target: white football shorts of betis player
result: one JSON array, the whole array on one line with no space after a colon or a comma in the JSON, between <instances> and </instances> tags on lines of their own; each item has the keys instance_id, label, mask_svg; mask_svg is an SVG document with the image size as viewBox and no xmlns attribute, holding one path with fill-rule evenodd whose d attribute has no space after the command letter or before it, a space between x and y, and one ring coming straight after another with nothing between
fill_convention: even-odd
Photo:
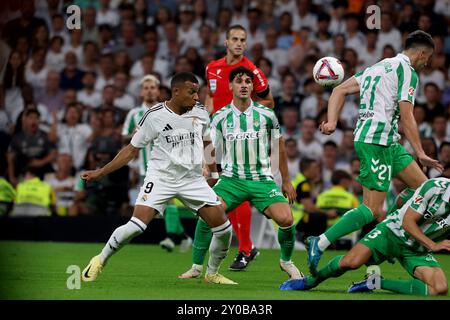
<instances>
[{"instance_id":1,"label":"white football shorts of betis player","mask_svg":"<svg viewBox=\"0 0 450 320\"><path fill-rule=\"evenodd\" d=\"M196 212L205 205L221 205L215 193L207 183L202 173L204 140L210 140L209 114L199 103L190 111L180 115L173 112L163 103L159 103L145 113L138 125L137 130L130 143L137 148L142 148L151 143L152 148L145 179L134 205L142 205L152 207L162 215L169 200L175 197L179 198L185 205Z\"/></svg>"}]
</instances>

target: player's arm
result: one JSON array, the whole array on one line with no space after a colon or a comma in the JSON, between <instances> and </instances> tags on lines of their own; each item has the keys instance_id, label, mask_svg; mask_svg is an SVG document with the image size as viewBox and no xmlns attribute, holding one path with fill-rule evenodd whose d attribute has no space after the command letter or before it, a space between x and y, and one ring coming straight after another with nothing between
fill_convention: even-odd
<instances>
[{"instance_id":1,"label":"player's arm","mask_svg":"<svg viewBox=\"0 0 450 320\"><path fill-rule=\"evenodd\" d=\"M208 90L207 95L206 95L204 104L209 114L212 114L214 110L213 99Z\"/></svg>"},{"instance_id":2,"label":"player's arm","mask_svg":"<svg viewBox=\"0 0 450 320\"><path fill-rule=\"evenodd\" d=\"M418 224L423 217L423 215L416 211L412 208L408 208L405 214L403 221L403 227L407 232L424 246L428 249L433 252L444 250L450 251L450 240L444 240L438 243L435 242L429 238L423 233Z\"/></svg>"},{"instance_id":3,"label":"player's arm","mask_svg":"<svg viewBox=\"0 0 450 320\"><path fill-rule=\"evenodd\" d=\"M92 170L84 172L80 175L82 179L84 179L88 181L93 179L97 179L102 177L122 167L130 161L136 157L139 151L139 148L135 147L131 144L129 144L121 150L115 157L115 158L103 167L96 170Z\"/></svg>"},{"instance_id":4,"label":"player's arm","mask_svg":"<svg viewBox=\"0 0 450 320\"><path fill-rule=\"evenodd\" d=\"M282 179L282 190L283 194L287 197L290 203L293 203L297 197L296 192L290 180L288 169L286 152L285 149L285 142L283 136L278 139L279 143L279 168Z\"/></svg>"},{"instance_id":5,"label":"player's arm","mask_svg":"<svg viewBox=\"0 0 450 320\"><path fill-rule=\"evenodd\" d=\"M352 94L359 92L359 84L355 77L352 77L347 80L341 84L334 88L328 102L327 117L327 121L320 124L320 131L324 134L329 135L335 131L340 114L344 105L346 96Z\"/></svg>"},{"instance_id":6,"label":"player's arm","mask_svg":"<svg viewBox=\"0 0 450 320\"><path fill-rule=\"evenodd\" d=\"M433 167L434 168L441 172L443 171L443 166L439 162L439 161L431 158L426 155L422 147L418 129L413 113L413 104L408 101L399 101L400 113L400 122L403 128L403 130L407 139L411 144L420 162L425 166Z\"/></svg>"},{"instance_id":7,"label":"player's arm","mask_svg":"<svg viewBox=\"0 0 450 320\"><path fill-rule=\"evenodd\" d=\"M274 107L274 98L268 86L267 89L261 93L256 93L255 96L255 101L264 106L273 109Z\"/></svg>"}]
</instances>

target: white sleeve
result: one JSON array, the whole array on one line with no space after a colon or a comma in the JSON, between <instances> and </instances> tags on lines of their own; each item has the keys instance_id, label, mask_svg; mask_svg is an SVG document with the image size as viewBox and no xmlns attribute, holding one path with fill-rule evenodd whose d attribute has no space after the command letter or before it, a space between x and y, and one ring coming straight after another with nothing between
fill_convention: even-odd
<instances>
[{"instance_id":1,"label":"white sleeve","mask_svg":"<svg viewBox=\"0 0 450 320\"><path fill-rule=\"evenodd\" d=\"M151 142L157 137L157 133L153 126L151 122L153 120L149 117L147 117L143 123L143 124L139 126L138 124L136 127L136 131L132 138L130 144L137 148L142 148L149 144Z\"/></svg>"}]
</instances>

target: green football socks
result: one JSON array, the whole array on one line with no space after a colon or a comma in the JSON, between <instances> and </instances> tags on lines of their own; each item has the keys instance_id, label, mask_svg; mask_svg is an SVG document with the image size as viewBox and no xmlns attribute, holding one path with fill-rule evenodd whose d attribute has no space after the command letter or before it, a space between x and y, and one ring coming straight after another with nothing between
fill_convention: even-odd
<instances>
[{"instance_id":1,"label":"green football socks","mask_svg":"<svg viewBox=\"0 0 450 320\"><path fill-rule=\"evenodd\" d=\"M278 232L278 240L281 248L280 255L280 259L283 261L290 261L292 256L293 251L295 246L295 236L296 230L294 225L287 227L279 227Z\"/></svg>"},{"instance_id":2,"label":"green football socks","mask_svg":"<svg viewBox=\"0 0 450 320\"><path fill-rule=\"evenodd\" d=\"M408 280L397 280L381 279L381 289L388 290L394 292L403 294L428 296L428 289L427 284L418 279Z\"/></svg>"},{"instance_id":3,"label":"green football socks","mask_svg":"<svg viewBox=\"0 0 450 320\"><path fill-rule=\"evenodd\" d=\"M192 255L193 263L199 265L203 265L205 257L210 245L212 237L212 232L210 228L206 222L199 218L196 226L195 233L194 241L192 247Z\"/></svg>"},{"instance_id":4,"label":"green football socks","mask_svg":"<svg viewBox=\"0 0 450 320\"><path fill-rule=\"evenodd\" d=\"M374 220L373 212L365 205L363 204L349 211L338 220L336 224L329 228L324 234L331 243L344 236L352 232L360 229L360 228Z\"/></svg>"}]
</instances>

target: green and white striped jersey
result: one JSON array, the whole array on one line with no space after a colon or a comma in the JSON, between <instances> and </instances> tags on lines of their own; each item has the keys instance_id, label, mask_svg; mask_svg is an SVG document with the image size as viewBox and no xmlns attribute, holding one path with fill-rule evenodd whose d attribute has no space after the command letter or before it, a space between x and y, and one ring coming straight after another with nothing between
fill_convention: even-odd
<instances>
[{"instance_id":1,"label":"green and white striped jersey","mask_svg":"<svg viewBox=\"0 0 450 320\"><path fill-rule=\"evenodd\" d=\"M359 118L354 133L354 141L379 145L388 146L400 139L398 132L398 121L400 116L399 101L408 101L414 104L415 97L418 84L418 75L411 65L409 59L406 55L399 53L396 57L385 59L359 73L354 75L360 87L360 99Z\"/></svg>"},{"instance_id":2,"label":"green and white striped jersey","mask_svg":"<svg viewBox=\"0 0 450 320\"><path fill-rule=\"evenodd\" d=\"M149 109L144 103L142 106L131 109L128 113L125 120L122 130L122 136L127 136L132 134L137 125L144 115ZM138 159L139 163L139 173L142 177L146 175L147 167L147 163L150 158L151 145L148 145L140 150Z\"/></svg>"},{"instance_id":3,"label":"green and white striped jersey","mask_svg":"<svg viewBox=\"0 0 450 320\"><path fill-rule=\"evenodd\" d=\"M274 111L251 100L251 104L245 112L239 111L232 103L224 107L214 114L211 121L211 134L218 158L222 158L222 174L226 176L249 180L260 181L264 181L273 180L270 162L270 152L271 148L278 150L279 139L281 136L279 123Z\"/></svg>"},{"instance_id":4,"label":"green and white striped jersey","mask_svg":"<svg viewBox=\"0 0 450 320\"><path fill-rule=\"evenodd\" d=\"M382 222L407 246L420 252L428 250L407 232L402 228L403 219L408 208L412 209L423 216L418 224L423 233L429 238L436 242L446 239L450 232L450 206L449 202L450 194L450 179L444 178L436 178L425 181L416 191L403 207L393 212Z\"/></svg>"}]
</instances>

